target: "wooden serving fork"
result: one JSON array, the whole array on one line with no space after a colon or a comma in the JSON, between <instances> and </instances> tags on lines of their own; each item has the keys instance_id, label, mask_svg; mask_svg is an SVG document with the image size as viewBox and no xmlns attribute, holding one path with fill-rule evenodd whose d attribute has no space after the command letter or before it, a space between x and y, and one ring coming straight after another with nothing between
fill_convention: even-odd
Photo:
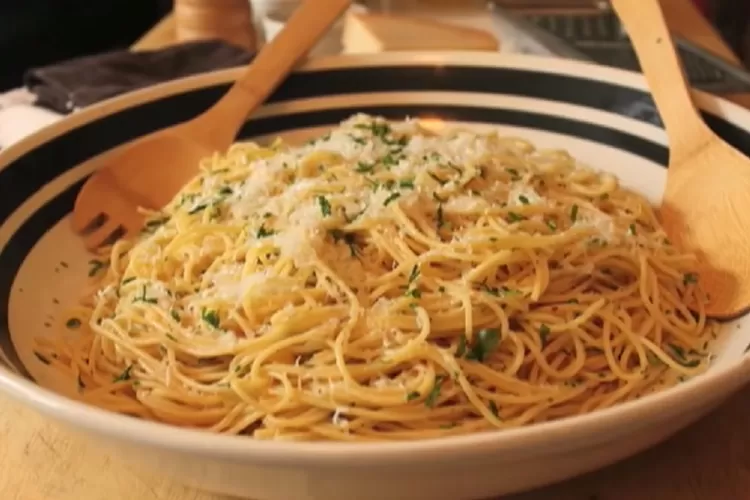
<instances>
[{"instance_id":1,"label":"wooden serving fork","mask_svg":"<svg viewBox=\"0 0 750 500\"><path fill-rule=\"evenodd\" d=\"M214 106L194 119L140 138L124 146L122 151L115 153L111 163L91 176L78 194L72 216L72 225L75 232L81 234L88 249L93 250L117 237L126 235L140 230L145 219L138 208L158 209L166 205L183 186L197 174L200 160L227 149L235 140L237 132L251 112L259 107L288 74L299 60L308 52L350 4L350 0L306 0L295 12L281 32L261 50L249 67L230 89Z\"/></svg>"}]
</instances>

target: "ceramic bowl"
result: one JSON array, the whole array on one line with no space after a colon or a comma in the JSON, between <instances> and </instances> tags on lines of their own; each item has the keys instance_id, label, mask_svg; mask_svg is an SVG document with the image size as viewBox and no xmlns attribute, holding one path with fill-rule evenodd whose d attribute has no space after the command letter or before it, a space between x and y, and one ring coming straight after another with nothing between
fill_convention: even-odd
<instances>
[{"instance_id":1,"label":"ceramic bowl","mask_svg":"<svg viewBox=\"0 0 750 500\"><path fill-rule=\"evenodd\" d=\"M240 70L229 70L186 79L116 98L72 115L0 154L0 391L112 449L125 460L205 490L263 500L318 499L428 500L485 498L541 486L610 464L655 444L707 413L749 379L750 360L743 354L750 340L750 325L745 317L724 325L713 364L705 374L666 391L599 412L513 430L414 442L356 444L269 442L182 429L113 414L72 401L61 392L56 375L32 355L33 337L62 334L54 325L82 291L90 258L69 227L68 215L80 185L92 171L106 163L109 150L129 140L196 115L216 101ZM245 124L240 137L263 140L280 135L296 141L317 133L358 111L394 118L433 117L477 127L493 127L528 138L540 146L565 148L586 164L616 173L624 184L659 202L666 176L667 141L640 75L585 64L548 59L516 58L494 54L450 53L400 53L315 60L289 79L264 108ZM726 101L697 94L708 124L735 147L750 155L750 113Z\"/></svg>"}]
</instances>

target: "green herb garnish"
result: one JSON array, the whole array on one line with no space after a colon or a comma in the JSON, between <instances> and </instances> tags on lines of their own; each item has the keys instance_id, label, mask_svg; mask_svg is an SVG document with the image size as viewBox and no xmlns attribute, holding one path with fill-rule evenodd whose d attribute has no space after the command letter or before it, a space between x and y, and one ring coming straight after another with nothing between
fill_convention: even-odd
<instances>
[{"instance_id":1,"label":"green herb garnish","mask_svg":"<svg viewBox=\"0 0 750 500\"><path fill-rule=\"evenodd\" d=\"M399 198L400 198L401 194L400 192L393 192L392 194L387 197L383 203L383 206L387 206L391 203Z\"/></svg>"},{"instance_id":2,"label":"green herb garnish","mask_svg":"<svg viewBox=\"0 0 750 500\"><path fill-rule=\"evenodd\" d=\"M213 310L209 310L203 309L201 315L201 319L208 324L215 328L218 328L220 323L220 319L217 311Z\"/></svg>"},{"instance_id":3,"label":"green herb garnish","mask_svg":"<svg viewBox=\"0 0 750 500\"><path fill-rule=\"evenodd\" d=\"M330 216L331 214L331 206L328 200L323 196L318 196L317 199L321 212L324 217Z\"/></svg>"},{"instance_id":4,"label":"green herb garnish","mask_svg":"<svg viewBox=\"0 0 750 500\"><path fill-rule=\"evenodd\" d=\"M170 312L171 317L176 321L178 322L180 321L180 317L178 312L176 310L172 309Z\"/></svg>"},{"instance_id":5,"label":"green herb garnish","mask_svg":"<svg viewBox=\"0 0 750 500\"><path fill-rule=\"evenodd\" d=\"M576 222L578 216L579 208L577 204L574 204L571 208L570 214L570 218L572 222Z\"/></svg>"},{"instance_id":6,"label":"green herb garnish","mask_svg":"<svg viewBox=\"0 0 750 500\"><path fill-rule=\"evenodd\" d=\"M499 418L499 411L495 402L494 401L490 401L488 406L490 410L494 417Z\"/></svg>"},{"instance_id":7,"label":"green herb garnish","mask_svg":"<svg viewBox=\"0 0 750 500\"><path fill-rule=\"evenodd\" d=\"M550 329L547 325L543 324L539 327L539 331L540 339L542 347L545 347L547 344L548 337L551 333Z\"/></svg>"},{"instance_id":8,"label":"green herb garnish","mask_svg":"<svg viewBox=\"0 0 750 500\"><path fill-rule=\"evenodd\" d=\"M506 168L506 172L507 172L511 175L511 179L515 181L520 180L520 176L519 172L515 169L511 168Z\"/></svg>"},{"instance_id":9,"label":"green herb garnish","mask_svg":"<svg viewBox=\"0 0 750 500\"><path fill-rule=\"evenodd\" d=\"M105 268L109 263L106 261L102 261L94 259L89 261L89 269L88 276L91 277L95 276L98 272Z\"/></svg>"},{"instance_id":10,"label":"green herb garnish","mask_svg":"<svg viewBox=\"0 0 750 500\"><path fill-rule=\"evenodd\" d=\"M550 220L545 221L545 222L547 226L550 230L555 231L557 230L557 225L555 221L551 220Z\"/></svg>"},{"instance_id":11,"label":"green herb garnish","mask_svg":"<svg viewBox=\"0 0 750 500\"><path fill-rule=\"evenodd\" d=\"M359 172L360 173L370 173L374 170L375 166L375 163L358 162L356 168L355 166L355 171Z\"/></svg>"},{"instance_id":12,"label":"green herb garnish","mask_svg":"<svg viewBox=\"0 0 750 500\"><path fill-rule=\"evenodd\" d=\"M444 185L448 182L447 180L443 180L433 173L431 172L427 172L428 176L429 176L438 183L442 186L443 185Z\"/></svg>"},{"instance_id":13,"label":"green herb garnish","mask_svg":"<svg viewBox=\"0 0 750 500\"><path fill-rule=\"evenodd\" d=\"M508 215L508 221L512 223L513 223L525 220L525 217L521 215L514 212L509 212Z\"/></svg>"},{"instance_id":14,"label":"green herb garnish","mask_svg":"<svg viewBox=\"0 0 750 500\"><path fill-rule=\"evenodd\" d=\"M420 393L416 391L411 391L413 392L409 392L406 397L406 401L411 401L416 399L420 397Z\"/></svg>"},{"instance_id":15,"label":"green herb garnish","mask_svg":"<svg viewBox=\"0 0 750 500\"><path fill-rule=\"evenodd\" d=\"M518 198L521 203L525 205L529 205L530 204L530 200L526 196L522 195L521 194Z\"/></svg>"},{"instance_id":16,"label":"green herb garnish","mask_svg":"<svg viewBox=\"0 0 750 500\"><path fill-rule=\"evenodd\" d=\"M399 181L399 187L406 189L414 189L415 185L413 179L405 179Z\"/></svg>"},{"instance_id":17,"label":"green herb garnish","mask_svg":"<svg viewBox=\"0 0 750 500\"><path fill-rule=\"evenodd\" d=\"M698 282L698 275L694 273L685 273L683 277L683 284L686 285L693 284L697 284Z\"/></svg>"},{"instance_id":18,"label":"green herb garnish","mask_svg":"<svg viewBox=\"0 0 750 500\"><path fill-rule=\"evenodd\" d=\"M671 343L667 344L673 354L673 359L682 366L691 368L699 365L700 361L696 359L689 360L686 358L684 349L681 347Z\"/></svg>"},{"instance_id":19,"label":"green herb garnish","mask_svg":"<svg viewBox=\"0 0 750 500\"><path fill-rule=\"evenodd\" d=\"M456 356L460 358L464 356L466 354L467 346L467 339L465 335L461 335L459 339L458 345L456 351Z\"/></svg>"},{"instance_id":20,"label":"green herb garnish","mask_svg":"<svg viewBox=\"0 0 750 500\"><path fill-rule=\"evenodd\" d=\"M427 397L425 401L425 405L430 408L434 408L440 395L442 385L446 377L442 375L438 375L435 379L434 385Z\"/></svg>"},{"instance_id":21,"label":"green herb garnish","mask_svg":"<svg viewBox=\"0 0 750 500\"><path fill-rule=\"evenodd\" d=\"M257 238L265 238L271 236L275 234L275 230L270 230L265 228L264 224L262 224L258 230L256 234Z\"/></svg>"},{"instance_id":22,"label":"green herb garnish","mask_svg":"<svg viewBox=\"0 0 750 500\"><path fill-rule=\"evenodd\" d=\"M153 232L160 227L167 223L171 218L167 216L168 217L164 217L150 220L145 224L144 231L149 232Z\"/></svg>"},{"instance_id":23,"label":"green herb garnish","mask_svg":"<svg viewBox=\"0 0 750 500\"><path fill-rule=\"evenodd\" d=\"M151 304L155 304L158 302L156 298L152 298L146 297L146 285L143 285L141 295L137 297L133 300L134 304L136 302L142 302Z\"/></svg>"},{"instance_id":24,"label":"green herb garnish","mask_svg":"<svg viewBox=\"0 0 750 500\"><path fill-rule=\"evenodd\" d=\"M631 235L636 235L636 225L633 223L632 222L629 226L628 230L628 234Z\"/></svg>"},{"instance_id":25,"label":"green herb garnish","mask_svg":"<svg viewBox=\"0 0 750 500\"><path fill-rule=\"evenodd\" d=\"M474 342L466 356L466 359L482 362L494 351L499 343L500 337L500 333L498 329L492 328L486 328L479 331Z\"/></svg>"},{"instance_id":26,"label":"green herb garnish","mask_svg":"<svg viewBox=\"0 0 750 500\"><path fill-rule=\"evenodd\" d=\"M127 367L125 369L121 374L113 379L113 382L117 382L126 381L131 379L131 372L134 367L133 363Z\"/></svg>"},{"instance_id":27,"label":"green herb garnish","mask_svg":"<svg viewBox=\"0 0 750 500\"><path fill-rule=\"evenodd\" d=\"M437 210L436 213L436 218L437 228L438 230L442 228L445 224L443 208L442 204L438 204Z\"/></svg>"},{"instance_id":28,"label":"green herb garnish","mask_svg":"<svg viewBox=\"0 0 750 500\"><path fill-rule=\"evenodd\" d=\"M198 213L206 209L208 205L204 203L196 206L188 212L189 215L193 215Z\"/></svg>"}]
</instances>

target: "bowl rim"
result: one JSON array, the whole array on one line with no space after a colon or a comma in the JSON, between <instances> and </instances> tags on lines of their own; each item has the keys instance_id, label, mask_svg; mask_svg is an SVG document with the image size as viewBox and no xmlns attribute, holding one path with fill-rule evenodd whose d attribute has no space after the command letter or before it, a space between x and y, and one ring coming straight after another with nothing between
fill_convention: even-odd
<instances>
[{"instance_id":1,"label":"bowl rim","mask_svg":"<svg viewBox=\"0 0 750 500\"><path fill-rule=\"evenodd\" d=\"M0 391L39 412L102 437L204 457L211 456L228 460L255 461L269 464L349 467L414 462L454 461L461 457L534 449L542 446L549 450L565 442L568 447L576 441L585 442L597 433L618 428L632 428L633 422L653 420L661 411L666 415L714 399L716 394L729 394L750 379L750 356L744 356L738 360L713 368L692 380L652 395L591 413L518 428L413 441L352 443L267 441L190 429L128 417L73 400L40 386L6 369L0 368ZM330 69L387 66L409 66L500 67L571 76L598 81L647 92L646 80L638 73L576 61L530 56L512 56L496 53L450 51L446 52L405 52L359 55L343 55L314 59L298 70L303 73ZM0 153L0 171L37 147L69 131L124 109L184 92L229 82L237 78L244 68L234 68L183 78L119 96L77 112L23 139ZM750 131L750 112L737 104L694 90L694 96L700 108Z\"/></svg>"}]
</instances>

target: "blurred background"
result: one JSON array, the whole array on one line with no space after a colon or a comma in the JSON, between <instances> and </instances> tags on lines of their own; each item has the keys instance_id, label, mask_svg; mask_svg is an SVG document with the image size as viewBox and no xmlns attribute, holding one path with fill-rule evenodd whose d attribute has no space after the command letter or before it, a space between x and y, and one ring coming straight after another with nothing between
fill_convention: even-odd
<instances>
[{"instance_id":1,"label":"blurred background","mask_svg":"<svg viewBox=\"0 0 750 500\"><path fill-rule=\"evenodd\" d=\"M129 46L153 26L172 9L172 0L1 0L0 5L0 54L2 58L0 76L0 91L21 85L23 73L29 68L48 64L82 55L102 52ZM750 55L750 0L683 0L695 4L719 31L729 46L747 63ZM541 12L550 9L575 11L601 2L586 0L496 0L497 4L509 9ZM475 0L362 0L369 8L386 12L395 11L429 9L442 4L471 4ZM254 3L256 22L267 11L283 4L297 4L295 0L248 0Z\"/></svg>"}]
</instances>

